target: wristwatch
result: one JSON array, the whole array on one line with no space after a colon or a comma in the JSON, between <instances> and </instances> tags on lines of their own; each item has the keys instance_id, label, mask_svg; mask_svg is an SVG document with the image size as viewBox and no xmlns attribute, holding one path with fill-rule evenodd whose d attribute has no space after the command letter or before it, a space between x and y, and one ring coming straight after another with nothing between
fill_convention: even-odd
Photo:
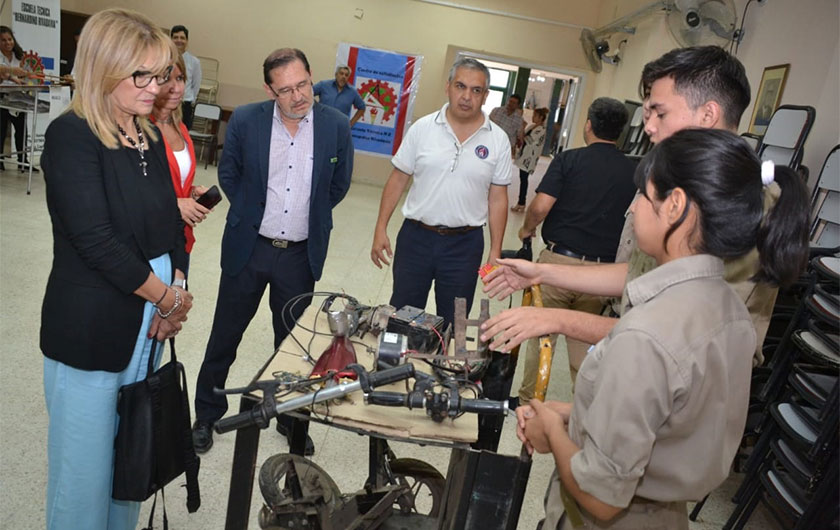
<instances>
[{"instance_id":1,"label":"wristwatch","mask_svg":"<svg viewBox=\"0 0 840 530\"><path fill-rule=\"evenodd\" d=\"M177 278L172 281L171 286L175 287L179 287L186 290L186 279L184 278Z\"/></svg>"}]
</instances>

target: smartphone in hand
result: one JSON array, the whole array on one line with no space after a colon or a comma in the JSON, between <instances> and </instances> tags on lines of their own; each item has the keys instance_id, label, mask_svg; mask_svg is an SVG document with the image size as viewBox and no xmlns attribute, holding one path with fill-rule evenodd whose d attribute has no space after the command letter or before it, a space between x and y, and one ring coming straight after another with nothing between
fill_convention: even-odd
<instances>
[{"instance_id":1,"label":"smartphone in hand","mask_svg":"<svg viewBox=\"0 0 840 530\"><path fill-rule=\"evenodd\" d=\"M215 184L203 194L195 201L206 208L211 209L216 205L222 200L222 196L219 189Z\"/></svg>"}]
</instances>

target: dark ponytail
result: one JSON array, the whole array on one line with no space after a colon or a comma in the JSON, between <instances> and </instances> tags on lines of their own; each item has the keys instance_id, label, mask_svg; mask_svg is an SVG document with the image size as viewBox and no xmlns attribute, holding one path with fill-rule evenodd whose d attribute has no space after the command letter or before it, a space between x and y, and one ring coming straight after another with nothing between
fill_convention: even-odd
<instances>
[{"instance_id":1,"label":"dark ponytail","mask_svg":"<svg viewBox=\"0 0 840 530\"><path fill-rule=\"evenodd\" d=\"M781 187L782 192L778 200L765 217L758 231L757 246L759 253L760 269L753 279L768 282L783 286L789 285L797 279L807 265L809 244L808 235L809 209L809 198L803 179L787 166L775 166L775 181Z\"/></svg>"},{"instance_id":2,"label":"dark ponytail","mask_svg":"<svg viewBox=\"0 0 840 530\"><path fill-rule=\"evenodd\" d=\"M741 257L757 247L759 252L759 270L755 271L754 280L783 285L793 282L803 270L807 260L808 197L803 181L792 171L785 167L775 167L775 180L783 190L775 206L764 216L764 197L772 191L763 189L761 179L761 163L752 149L739 137L727 131L707 129L687 129L678 132L656 146L639 165L635 176L637 186L644 191L648 180L652 182L657 200L664 200L673 189L682 188L688 197L687 209L666 234L666 241L686 218L691 203L697 208L699 234L692 238L697 252L710 254L725 259Z\"/></svg>"}]
</instances>

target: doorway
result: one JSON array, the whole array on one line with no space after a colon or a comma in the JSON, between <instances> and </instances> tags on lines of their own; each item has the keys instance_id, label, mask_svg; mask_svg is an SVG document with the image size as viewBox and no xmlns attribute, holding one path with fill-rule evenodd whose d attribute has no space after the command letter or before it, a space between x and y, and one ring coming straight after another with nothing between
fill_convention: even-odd
<instances>
[{"instance_id":1,"label":"doorway","mask_svg":"<svg viewBox=\"0 0 840 530\"><path fill-rule=\"evenodd\" d=\"M534 109L544 107L549 109L546 125L546 140L542 150L543 155L553 155L567 148L571 137L571 132L577 113L577 108L582 78L578 73L560 70L540 65L535 65L510 59L496 57L468 51L458 51L455 59L470 58L478 60L487 66L491 74L490 91L482 110L489 114L492 109L503 105L511 94L518 94L523 97L523 119L529 124Z\"/></svg>"}]
</instances>

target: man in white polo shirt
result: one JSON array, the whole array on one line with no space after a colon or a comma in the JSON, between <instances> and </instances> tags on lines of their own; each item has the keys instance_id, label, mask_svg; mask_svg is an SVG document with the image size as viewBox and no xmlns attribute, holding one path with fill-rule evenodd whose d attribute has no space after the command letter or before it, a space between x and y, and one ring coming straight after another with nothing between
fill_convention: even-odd
<instances>
[{"instance_id":1,"label":"man in white polo shirt","mask_svg":"<svg viewBox=\"0 0 840 530\"><path fill-rule=\"evenodd\" d=\"M433 280L435 288L436 313L450 323L454 321L454 298L467 298L467 311L471 307L484 247L483 224L488 223L491 241L488 261L494 263L500 255L507 214L507 188L511 180L510 145L506 133L483 113L481 108L488 94L489 70L476 59L459 59L451 68L446 88L449 101L439 110L420 119L411 127L392 161L394 168L383 190L370 258L379 269L393 257L393 289L390 304L398 308L409 305L424 309ZM393 254L387 233L387 225L402 194L412 177L414 177L402 210L405 220L397 238L396 250Z\"/></svg>"}]
</instances>

